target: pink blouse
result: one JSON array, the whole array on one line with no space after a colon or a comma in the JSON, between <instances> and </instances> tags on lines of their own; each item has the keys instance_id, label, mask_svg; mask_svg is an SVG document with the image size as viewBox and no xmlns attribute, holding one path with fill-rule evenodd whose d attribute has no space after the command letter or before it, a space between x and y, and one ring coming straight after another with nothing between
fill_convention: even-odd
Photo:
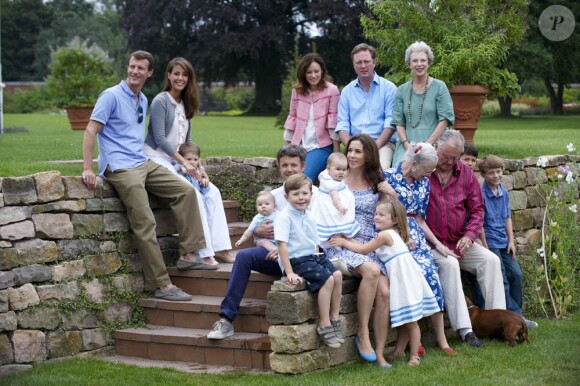
<instances>
[{"instance_id":1,"label":"pink blouse","mask_svg":"<svg viewBox=\"0 0 580 386\"><path fill-rule=\"evenodd\" d=\"M284 126L286 130L293 132L291 143L298 145L301 143L308 120L311 103L314 105L314 121L316 138L320 147L325 147L331 145L332 141L328 129L336 128L338 105L340 94L337 87L333 84L327 82L327 88L308 93L305 95L300 94L293 88L290 105L290 110Z\"/></svg>"}]
</instances>

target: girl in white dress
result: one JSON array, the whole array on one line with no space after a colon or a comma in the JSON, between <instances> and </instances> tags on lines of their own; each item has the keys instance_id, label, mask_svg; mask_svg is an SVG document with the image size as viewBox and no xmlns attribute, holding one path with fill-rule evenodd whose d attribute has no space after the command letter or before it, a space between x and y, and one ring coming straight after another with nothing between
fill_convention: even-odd
<instances>
[{"instance_id":1,"label":"girl in white dress","mask_svg":"<svg viewBox=\"0 0 580 386\"><path fill-rule=\"evenodd\" d=\"M410 341L410 350L409 365L417 365L421 362L418 353L421 335L417 321L440 310L434 294L428 284L419 266L413 258L405 243L408 237L407 217L405 207L398 201L380 201L376 206L374 218L375 225L379 232L376 238L365 244L342 238L333 238L330 244L345 247L356 252L365 254L374 251L387 271L390 283L390 315L392 327L402 326L407 329Z\"/></svg>"},{"instance_id":2,"label":"girl in white dress","mask_svg":"<svg viewBox=\"0 0 580 386\"><path fill-rule=\"evenodd\" d=\"M330 155L327 161L327 167L318 177L320 183L319 190L319 195L317 199L313 201L312 208L312 213L317 223L317 228L322 248L326 249L331 247L328 241L333 235L342 235L351 239L360 229L360 225L355 219L355 200L352 191L345 185L344 181L348 168L348 163L344 154L336 152Z\"/></svg>"}]
</instances>

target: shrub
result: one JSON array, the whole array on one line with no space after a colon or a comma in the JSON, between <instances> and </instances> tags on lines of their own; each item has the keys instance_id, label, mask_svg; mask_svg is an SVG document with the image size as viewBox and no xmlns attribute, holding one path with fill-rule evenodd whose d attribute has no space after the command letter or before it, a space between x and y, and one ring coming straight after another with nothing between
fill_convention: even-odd
<instances>
[{"instance_id":1,"label":"shrub","mask_svg":"<svg viewBox=\"0 0 580 386\"><path fill-rule=\"evenodd\" d=\"M88 42L76 37L65 46L60 47L51 53L51 61L49 65L50 74L47 78L48 90L59 105L93 105L102 91L116 83L116 76L113 69L113 63L104 50L94 44L89 46Z\"/></svg>"},{"instance_id":2,"label":"shrub","mask_svg":"<svg viewBox=\"0 0 580 386\"><path fill-rule=\"evenodd\" d=\"M17 90L13 93L5 94L4 99L4 113L10 113L20 114L41 112L53 109L58 104L53 98L46 86L35 86L28 90Z\"/></svg>"}]
</instances>

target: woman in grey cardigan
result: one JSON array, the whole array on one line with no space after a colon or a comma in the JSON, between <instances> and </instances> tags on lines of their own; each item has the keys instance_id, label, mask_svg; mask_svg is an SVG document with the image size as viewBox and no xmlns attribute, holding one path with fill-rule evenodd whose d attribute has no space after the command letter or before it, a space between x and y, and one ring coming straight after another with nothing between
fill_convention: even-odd
<instances>
[{"instance_id":1,"label":"woman in grey cardigan","mask_svg":"<svg viewBox=\"0 0 580 386\"><path fill-rule=\"evenodd\" d=\"M209 187L209 191L203 195L196 189L199 200L204 200L206 211L202 210L201 216L207 248L199 251L200 256L210 264L218 264L213 260L214 256L225 262L233 262L233 258L230 254L231 244L221 194L216 186L211 184L203 166L197 168L178 153L179 146L184 143L191 143L191 121L199 106L199 97L193 68L188 60L178 57L171 60L168 64L165 77L163 91L153 99L150 110L150 119L144 147L144 152L149 158L177 174L175 167L181 165L193 178L203 181Z\"/></svg>"}]
</instances>

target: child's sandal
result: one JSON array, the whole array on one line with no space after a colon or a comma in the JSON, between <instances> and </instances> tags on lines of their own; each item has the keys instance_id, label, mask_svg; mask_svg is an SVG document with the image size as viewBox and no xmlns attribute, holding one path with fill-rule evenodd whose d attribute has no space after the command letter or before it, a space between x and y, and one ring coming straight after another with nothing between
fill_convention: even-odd
<instances>
[{"instance_id":1,"label":"child's sandal","mask_svg":"<svg viewBox=\"0 0 580 386\"><path fill-rule=\"evenodd\" d=\"M415 366L420 365L421 360L420 356L416 355L411 355L413 356L410 356L408 363L409 366Z\"/></svg>"}]
</instances>

